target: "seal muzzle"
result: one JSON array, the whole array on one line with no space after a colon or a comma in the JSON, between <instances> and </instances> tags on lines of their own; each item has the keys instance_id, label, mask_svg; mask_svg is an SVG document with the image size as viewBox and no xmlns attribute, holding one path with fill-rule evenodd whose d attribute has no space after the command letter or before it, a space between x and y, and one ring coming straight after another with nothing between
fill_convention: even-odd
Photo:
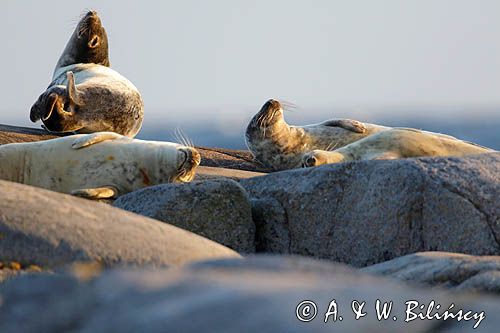
<instances>
[{"instance_id":1,"label":"seal muzzle","mask_svg":"<svg viewBox=\"0 0 500 333\"><path fill-rule=\"evenodd\" d=\"M178 173L175 178L173 182L189 182L193 179L195 175L195 171L196 167L200 164L201 160L201 156L198 151L194 148L190 147L183 147L178 149Z\"/></svg>"}]
</instances>

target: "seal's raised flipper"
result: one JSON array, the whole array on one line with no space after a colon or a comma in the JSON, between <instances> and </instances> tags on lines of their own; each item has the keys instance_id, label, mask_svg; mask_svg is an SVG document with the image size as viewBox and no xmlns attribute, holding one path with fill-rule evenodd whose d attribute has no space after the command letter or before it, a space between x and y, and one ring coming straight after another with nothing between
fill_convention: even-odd
<instances>
[{"instance_id":1,"label":"seal's raised flipper","mask_svg":"<svg viewBox=\"0 0 500 333\"><path fill-rule=\"evenodd\" d=\"M36 122L41 119L44 120L48 119L54 110L54 108L57 108L58 97L57 93L50 91L46 91L40 95L36 102L32 106L30 112L30 119L32 122Z\"/></svg>"},{"instance_id":2,"label":"seal's raised flipper","mask_svg":"<svg viewBox=\"0 0 500 333\"><path fill-rule=\"evenodd\" d=\"M82 104L81 99L79 98L77 89L75 83L74 75L72 71L68 71L66 74L67 78L67 85L66 89L70 103L71 106L80 105Z\"/></svg>"},{"instance_id":3,"label":"seal's raised flipper","mask_svg":"<svg viewBox=\"0 0 500 333\"><path fill-rule=\"evenodd\" d=\"M71 193L72 195L84 198L91 199L105 199L116 198L118 194L118 192L116 188L109 186L105 186L107 187L92 188L82 189L73 190Z\"/></svg>"},{"instance_id":4,"label":"seal's raised flipper","mask_svg":"<svg viewBox=\"0 0 500 333\"><path fill-rule=\"evenodd\" d=\"M78 149L92 145L98 143L108 140L114 140L119 139L125 137L121 135L113 132L96 132L98 133L87 134L74 140L75 141L71 144L73 149Z\"/></svg>"},{"instance_id":5,"label":"seal's raised flipper","mask_svg":"<svg viewBox=\"0 0 500 333\"><path fill-rule=\"evenodd\" d=\"M357 133L363 133L367 130L365 125L362 123L358 121L349 119L331 119L333 120L328 120L320 124L324 126L334 127L338 127Z\"/></svg>"}]
</instances>

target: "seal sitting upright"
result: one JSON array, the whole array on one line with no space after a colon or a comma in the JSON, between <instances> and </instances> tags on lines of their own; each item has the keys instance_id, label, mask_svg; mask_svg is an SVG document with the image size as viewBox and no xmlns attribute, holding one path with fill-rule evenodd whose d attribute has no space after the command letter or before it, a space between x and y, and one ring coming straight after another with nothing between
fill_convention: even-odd
<instances>
[{"instance_id":1,"label":"seal sitting upright","mask_svg":"<svg viewBox=\"0 0 500 333\"><path fill-rule=\"evenodd\" d=\"M77 26L58 61L53 75L53 79L46 91L42 93L31 109L30 116L31 121L35 122L41 119L46 129L52 132L65 132L88 133L104 131L114 132L130 137L134 137L140 129L143 119L143 102L139 91L129 80L110 68L107 34L96 11L89 11L80 21Z\"/></svg>"},{"instance_id":2,"label":"seal sitting upright","mask_svg":"<svg viewBox=\"0 0 500 333\"><path fill-rule=\"evenodd\" d=\"M328 120L318 124L302 126L289 126L284 119L282 105L278 100L269 99L249 123L246 132L246 142L249 149L256 159L265 166L277 171L294 168L301 167L303 154L316 149L327 150L344 146L374 133L389 129L388 127L364 123L348 119L336 119Z\"/></svg>"}]
</instances>

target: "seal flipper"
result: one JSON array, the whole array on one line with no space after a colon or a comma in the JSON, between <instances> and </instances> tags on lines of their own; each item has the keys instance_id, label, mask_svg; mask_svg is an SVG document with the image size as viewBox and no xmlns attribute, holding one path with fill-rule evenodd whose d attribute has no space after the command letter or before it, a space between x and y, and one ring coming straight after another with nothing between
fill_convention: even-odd
<instances>
[{"instance_id":1,"label":"seal flipper","mask_svg":"<svg viewBox=\"0 0 500 333\"><path fill-rule=\"evenodd\" d=\"M72 148L74 149L78 149L82 148L98 143L108 140L114 140L122 138L124 138L125 137L121 135L113 132L96 132L98 133L87 134L74 140L72 144Z\"/></svg>"},{"instance_id":2,"label":"seal flipper","mask_svg":"<svg viewBox=\"0 0 500 333\"><path fill-rule=\"evenodd\" d=\"M48 119L56 107L58 101L58 97L57 93L49 93L49 90L40 95L36 102L32 106L30 112L30 121L35 122L42 119L44 120Z\"/></svg>"},{"instance_id":3,"label":"seal flipper","mask_svg":"<svg viewBox=\"0 0 500 333\"><path fill-rule=\"evenodd\" d=\"M367 130L366 126L362 123L358 121L349 119L331 119L333 120L328 120L320 124L324 126L334 127L338 127L357 133L363 133Z\"/></svg>"},{"instance_id":4,"label":"seal flipper","mask_svg":"<svg viewBox=\"0 0 500 333\"><path fill-rule=\"evenodd\" d=\"M72 195L84 198L91 199L105 199L116 198L118 195L118 190L115 188L111 186L104 186L106 187L90 188L73 190L71 193Z\"/></svg>"},{"instance_id":5,"label":"seal flipper","mask_svg":"<svg viewBox=\"0 0 500 333\"><path fill-rule=\"evenodd\" d=\"M82 105L82 103L78 95L78 92L75 83L74 74L71 70L66 73L67 79L67 88L66 90L70 104L72 107L80 105Z\"/></svg>"}]
</instances>

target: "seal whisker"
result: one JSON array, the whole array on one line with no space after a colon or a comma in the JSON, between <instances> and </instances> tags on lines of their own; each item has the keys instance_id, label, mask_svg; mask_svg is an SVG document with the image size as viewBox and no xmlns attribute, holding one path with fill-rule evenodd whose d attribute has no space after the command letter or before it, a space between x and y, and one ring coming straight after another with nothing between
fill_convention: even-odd
<instances>
[{"instance_id":1,"label":"seal whisker","mask_svg":"<svg viewBox=\"0 0 500 333\"><path fill-rule=\"evenodd\" d=\"M180 127L177 127L174 134L175 139L180 143L185 146L189 147L194 148L194 144L193 143L184 132Z\"/></svg>"},{"instance_id":2,"label":"seal whisker","mask_svg":"<svg viewBox=\"0 0 500 333\"><path fill-rule=\"evenodd\" d=\"M68 26L72 28L73 29L75 29L78 24L79 20L80 20L79 17L75 17L68 20Z\"/></svg>"},{"instance_id":3,"label":"seal whisker","mask_svg":"<svg viewBox=\"0 0 500 333\"><path fill-rule=\"evenodd\" d=\"M183 140L181 136L179 131L179 127L176 127L173 133L173 136L176 142L180 143L178 144L183 144Z\"/></svg>"},{"instance_id":4,"label":"seal whisker","mask_svg":"<svg viewBox=\"0 0 500 333\"><path fill-rule=\"evenodd\" d=\"M280 100L280 104L281 104L283 110L287 111L291 111L292 112L299 108L296 104L288 101L282 100Z\"/></svg>"},{"instance_id":5,"label":"seal whisker","mask_svg":"<svg viewBox=\"0 0 500 333\"><path fill-rule=\"evenodd\" d=\"M332 141L327 147L325 150L328 151L332 151L336 149L338 145L338 142Z\"/></svg>"},{"instance_id":6,"label":"seal whisker","mask_svg":"<svg viewBox=\"0 0 500 333\"><path fill-rule=\"evenodd\" d=\"M87 7L85 7L80 14L79 18L80 20L84 18L87 14L88 13L93 10Z\"/></svg>"}]
</instances>

